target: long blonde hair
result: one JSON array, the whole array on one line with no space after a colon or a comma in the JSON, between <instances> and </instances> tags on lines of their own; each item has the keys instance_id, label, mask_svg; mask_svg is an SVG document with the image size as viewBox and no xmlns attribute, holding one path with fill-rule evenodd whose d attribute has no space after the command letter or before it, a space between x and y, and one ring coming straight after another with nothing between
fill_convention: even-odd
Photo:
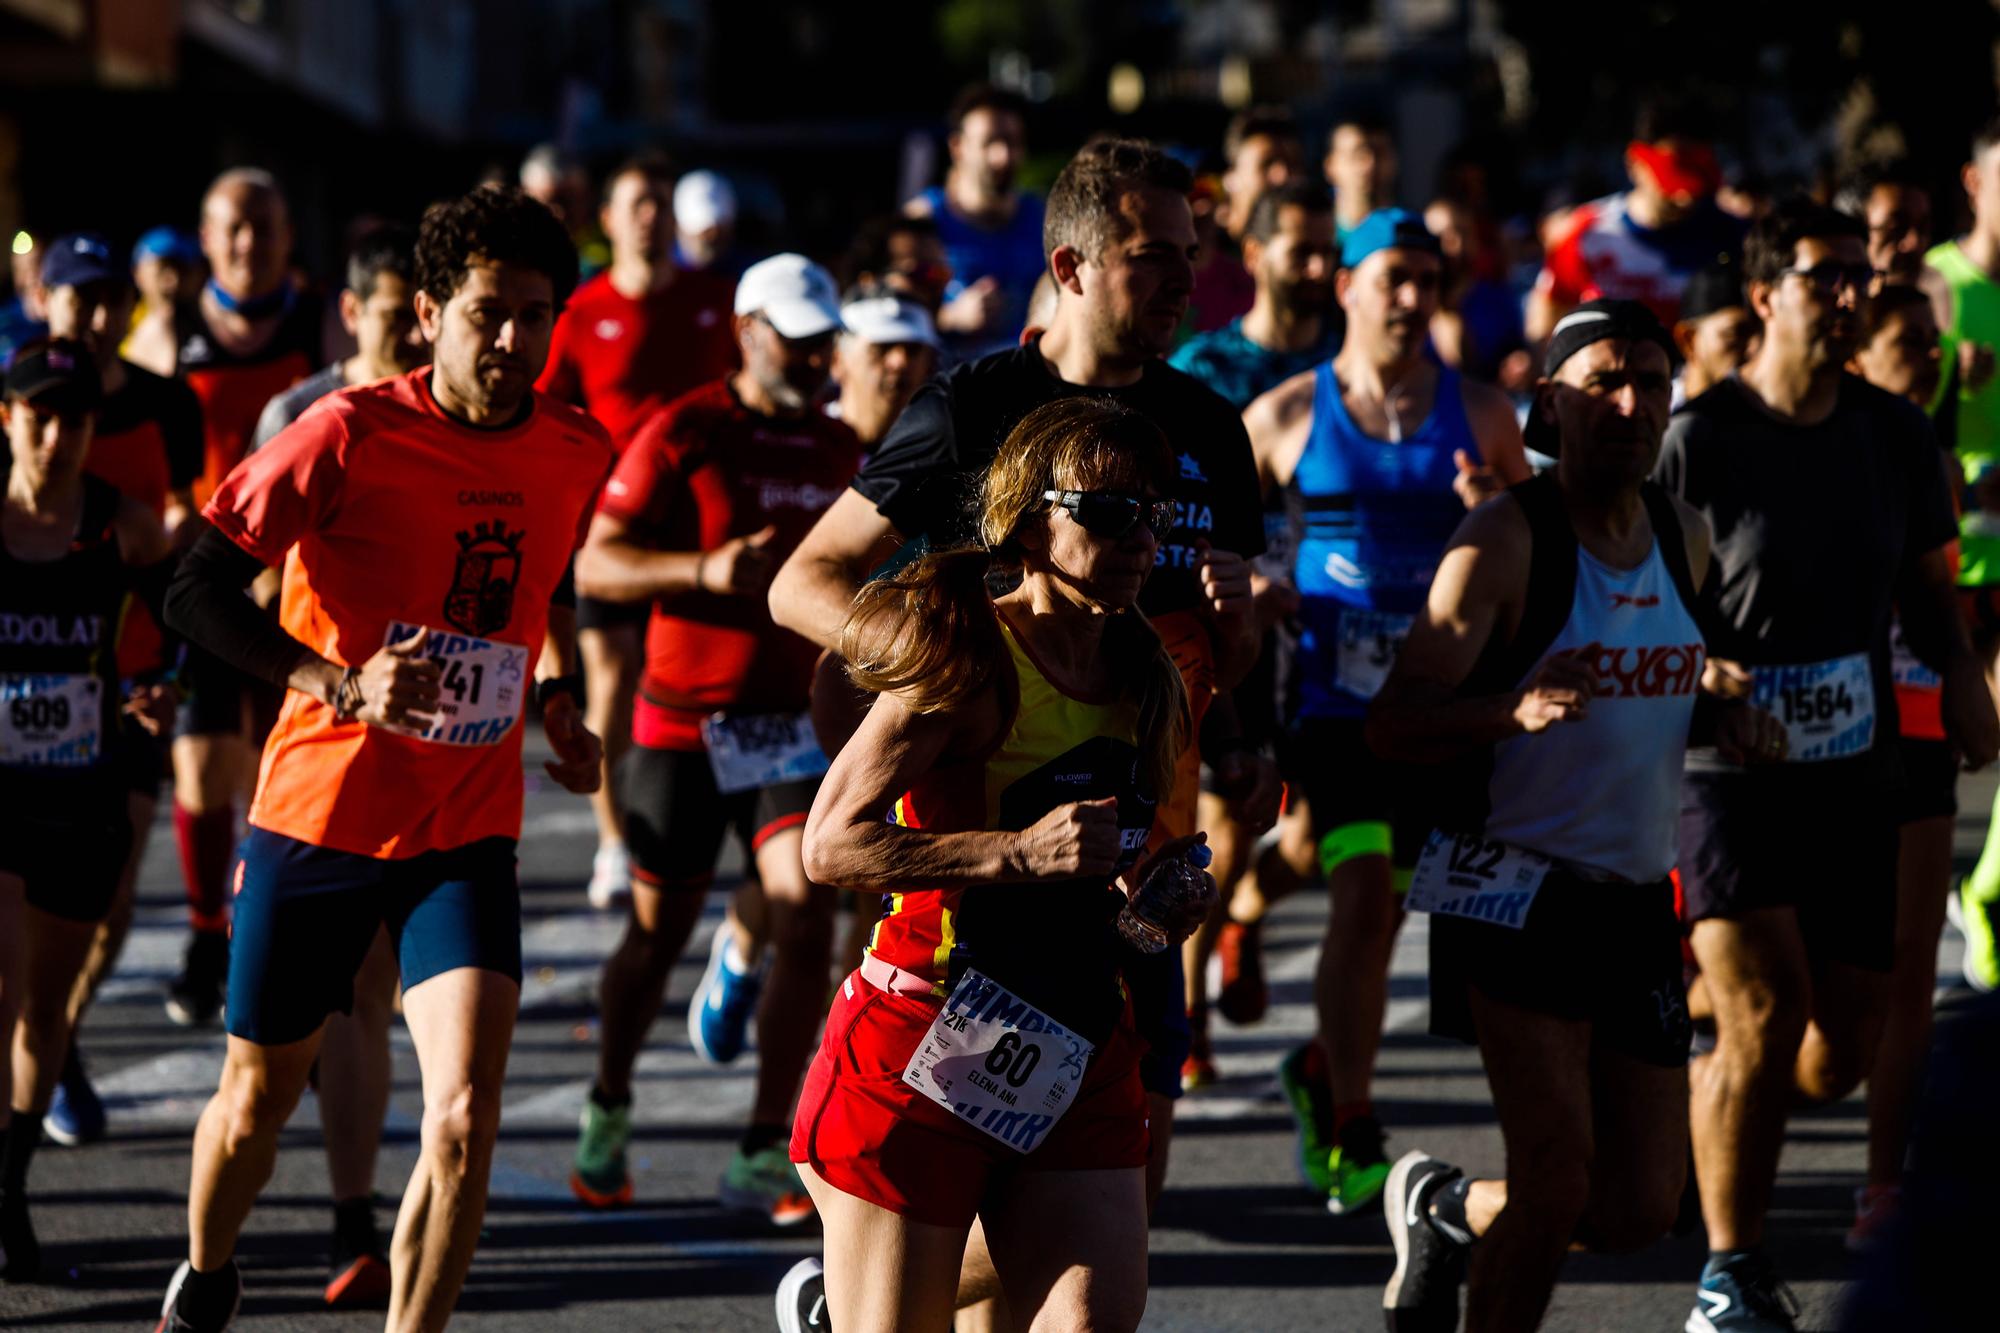
<instances>
[{"instance_id":1,"label":"long blonde hair","mask_svg":"<svg viewBox=\"0 0 2000 1333\"><path fill-rule=\"evenodd\" d=\"M1169 490L1178 464L1166 437L1150 420L1108 399L1069 396L1033 410L1012 429L982 480L976 518L980 544L927 554L905 568L862 587L842 632L841 649L851 679L865 691L901 693L908 708L921 713L952 710L991 686L998 689L1009 722L1018 706L1018 679L987 585L990 573L1020 568L1023 551L1017 536L1026 524L1046 522L1050 489ZM1153 792L1168 794L1180 756L1188 742L1188 701L1181 674L1146 618L1135 608L1108 619L1103 648L1114 678L1138 703L1137 737Z\"/></svg>"}]
</instances>

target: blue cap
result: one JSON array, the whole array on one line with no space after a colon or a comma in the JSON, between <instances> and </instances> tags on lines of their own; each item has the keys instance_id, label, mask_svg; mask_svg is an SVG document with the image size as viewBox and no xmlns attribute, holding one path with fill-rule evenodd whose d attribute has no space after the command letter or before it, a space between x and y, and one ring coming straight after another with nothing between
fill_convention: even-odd
<instances>
[{"instance_id":1,"label":"blue cap","mask_svg":"<svg viewBox=\"0 0 2000 1333\"><path fill-rule=\"evenodd\" d=\"M157 257L192 263L201 257L198 241L192 234L162 224L145 232L135 244L131 257L134 264L145 257Z\"/></svg>"},{"instance_id":2,"label":"blue cap","mask_svg":"<svg viewBox=\"0 0 2000 1333\"><path fill-rule=\"evenodd\" d=\"M1383 249L1398 248L1421 251L1442 258L1440 241L1427 227L1419 214L1406 209L1388 208L1370 213L1348 234L1342 246L1341 261L1343 267L1354 268L1371 255Z\"/></svg>"},{"instance_id":3,"label":"blue cap","mask_svg":"<svg viewBox=\"0 0 2000 1333\"><path fill-rule=\"evenodd\" d=\"M110 246L102 237L93 233L71 233L55 239L48 245L42 265L42 282L46 288L72 287L110 280L129 282L129 274L122 264L114 260Z\"/></svg>"}]
</instances>

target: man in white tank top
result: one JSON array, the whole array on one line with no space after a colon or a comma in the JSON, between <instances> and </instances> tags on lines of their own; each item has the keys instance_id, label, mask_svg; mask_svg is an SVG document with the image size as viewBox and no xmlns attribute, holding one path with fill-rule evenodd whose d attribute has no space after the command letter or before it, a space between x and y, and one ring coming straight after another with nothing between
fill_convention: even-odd
<instances>
[{"instance_id":1,"label":"man in white tank top","mask_svg":"<svg viewBox=\"0 0 2000 1333\"><path fill-rule=\"evenodd\" d=\"M1694 510L1647 483L1669 414L1673 344L1659 321L1637 302L1595 301L1557 324L1531 426L1559 466L1467 515L1439 567L1426 603L1368 717L1368 741L1385 758L1450 766L1457 780L1440 782L1439 824L1414 872L1408 905L1431 915L1432 1031L1478 1041L1506 1146L1507 1178L1475 1178L1418 1150L1395 1164L1383 1200L1399 1263L1383 1298L1392 1330L1451 1326L1469 1256L1468 1330L1525 1330L1539 1323L1571 1242L1609 1251L1636 1248L1664 1235L1675 1215L1687 1159L1687 1018L1672 883L1680 769L1692 722L1734 754L1781 755L1784 729L1746 705L1695 707L1707 658L1694 595L1709 567L1709 527Z\"/></svg>"}]
</instances>

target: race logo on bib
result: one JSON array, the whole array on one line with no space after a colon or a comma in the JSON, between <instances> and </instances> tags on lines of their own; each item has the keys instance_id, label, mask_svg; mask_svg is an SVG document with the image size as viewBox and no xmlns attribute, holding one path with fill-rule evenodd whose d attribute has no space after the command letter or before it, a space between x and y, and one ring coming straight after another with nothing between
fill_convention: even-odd
<instances>
[{"instance_id":1,"label":"race logo on bib","mask_svg":"<svg viewBox=\"0 0 2000 1333\"><path fill-rule=\"evenodd\" d=\"M460 548L442 612L447 623L469 635L483 637L499 632L511 622L514 594L520 571L520 546L526 534L521 531L509 532L502 521L483 522L455 535Z\"/></svg>"}]
</instances>

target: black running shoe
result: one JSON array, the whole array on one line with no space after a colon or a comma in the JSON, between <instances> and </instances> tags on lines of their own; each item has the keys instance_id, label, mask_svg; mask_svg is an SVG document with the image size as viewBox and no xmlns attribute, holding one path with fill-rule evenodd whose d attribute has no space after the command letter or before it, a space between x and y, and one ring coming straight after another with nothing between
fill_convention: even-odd
<instances>
[{"instance_id":1,"label":"black running shoe","mask_svg":"<svg viewBox=\"0 0 2000 1333\"><path fill-rule=\"evenodd\" d=\"M1382 1197L1384 1214L1396 1255L1396 1267L1384 1290L1383 1305L1388 1333L1454 1333L1458 1326L1459 1298L1469 1244L1449 1240L1429 1218L1429 1206L1437 1190L1463 1176L1461 1170L1420 1151L1411 1151L1398 1160L1388 1175Z\"/></svg>"},{"instance_id":2,"label":"black running shoe","mask_svg":"<svg viewBox=\"0 0 2000 1333\"><path fill-rule=\"evenodd\" d=\"M243 1289L240 1272L232 1259L226 1269L218 1272L214 1278L227 1283L203 1294L190 1290L191 1279L208 1284L209 1279L197 1279L189 1262L183 1261L174 1273L163 1302L161 1317L153 1333L224 1333L233 1323L240 1309Z\"/></svg>"},{"instance_id":3,"label":"black running shoe","mask_svg":"<svg viewBox=\"0 0 2000 1333\"><path fill-rule=\"evenodd\" d=\"M25 1198L18 1196L0 1197L0 1255L5 1259L0 1265L0 1277L11 1283L36 1281L41 1271L41 1252L29 1215Z\"/></svg>"},{"instance_id":4,"label":"black running shoe","mask_svg":"<svg viewBox=\"0 0 2000 1333\"><path fill-rule=\"evenodd\" d=\"M391 1291L391 1272L376 1224L371 1211L348 1222L337 1215L331 1238L331 1258L328 1280L323 1292L326 1305L335 1308L381 1308L386 1306Z\"/></svg>"},{"instance_id":5,"label":"black running shoe","mask_svg":"<svg viewBox=\"0 0 2000 1333\"><path fill-rule=\"evenodd\" d=\"M224 1006L229 957L229 938L225 933L197 931L190 938L181 972L170 981L166 1001L166 1013L174 1023L183 1027L206 1026L217 1018Z\"/></svg>"},{"instance_id":6,"label":"black running shoe","mask_svg":"<svg viewBox=\"0 0 2000 1333\"><path fill-rule=\"evenodd\" d=\"M1800 1306L1791 1291L1778 1278L1768 1258L1758 1254L1741 1257L1736 1263L1705 1270L1697 1291L1697 1302L1684 1324L1685 1333L1795 1333Z\"/></svg>"}]
</instances>

